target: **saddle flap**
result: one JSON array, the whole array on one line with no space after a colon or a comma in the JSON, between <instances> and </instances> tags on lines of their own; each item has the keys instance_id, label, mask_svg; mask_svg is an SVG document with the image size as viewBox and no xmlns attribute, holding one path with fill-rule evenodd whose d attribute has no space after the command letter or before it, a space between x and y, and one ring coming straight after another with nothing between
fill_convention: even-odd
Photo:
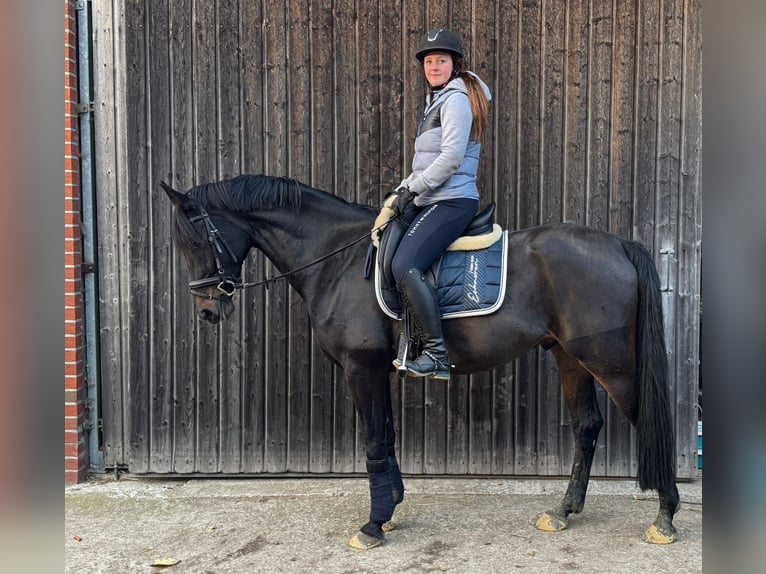
<instances>
[{"instance_id":1,"label":"saddle flap","mask_svg":"<svg viewBox=\"0 0 766 574\"><path fill-rule=\"evenodd\" d=\"M395 281L391 268L394 254L399 244L407 229L406 225L398 219L395 219L390 221L383 231L380 237L380 245L378 251L378 265L381 269L384 277L384 284L395 286Z\"/></svg>"}]
</instances>

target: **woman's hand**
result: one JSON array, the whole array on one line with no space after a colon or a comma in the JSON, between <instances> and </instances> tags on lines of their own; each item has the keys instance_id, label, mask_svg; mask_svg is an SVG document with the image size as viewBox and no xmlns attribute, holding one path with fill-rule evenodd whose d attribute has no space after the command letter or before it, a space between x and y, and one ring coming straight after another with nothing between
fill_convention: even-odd
<instances>
[{"instance_id":1,"label":"woman's hand","mask_svg":"<svg viewBox=\"0 0 766 574\"><path fill-rule=\"evenodd\" d=\"M391 206L397 216L402 214L406 208L414 199L418 194L406 187L400 187L395 190L396 198Z\"/></svg>"}]
</instances>

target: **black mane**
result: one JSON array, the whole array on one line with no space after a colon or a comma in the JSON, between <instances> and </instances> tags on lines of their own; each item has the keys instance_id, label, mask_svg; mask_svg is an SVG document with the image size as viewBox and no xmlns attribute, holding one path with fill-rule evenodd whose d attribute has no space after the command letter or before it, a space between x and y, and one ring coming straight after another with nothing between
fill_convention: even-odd
<instances>
[{"instance_id":1,"label":"black mane","mask_svg":"<svg viewBox=\"0 0 766 574\"><path fill-rule=\"evenodd\" d=\"M274 177L262 175L241 175L231 179L198 185L190 190L188 195L192 197L201 205L212 208L219 208L238 211L249 211L278 208L299 209L301 204L303 193L311 189L307 186L295 180L284 177Z\"/></svg>"},{"instance_id":2,"label":"black mane","mask_svg":"<svg viewBox=\"0 0 766 574\"><path fill-rule=\"evenodd\" d=\"M301 205L313 198L320 198L338 203L339 208L350 207L374 214L376 210L370 206L349 202L342 198L311 187L292 178L261 175L240 175L230 179L197 185L186 194L195 200L195 203L209 209L219 209L246 212L275 209L300 210ZM178 245L184 249L194 250L206 245L206 241L194 228L186 216L181 217L178 212L174 212L173 235Z\"/></svg>"}]
</instances>

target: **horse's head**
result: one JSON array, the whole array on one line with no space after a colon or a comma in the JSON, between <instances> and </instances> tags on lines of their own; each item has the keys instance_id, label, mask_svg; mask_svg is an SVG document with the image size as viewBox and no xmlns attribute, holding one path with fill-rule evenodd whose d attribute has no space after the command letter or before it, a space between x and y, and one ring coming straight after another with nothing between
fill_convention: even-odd
<instances>
[{"instance_id":1,"label":"horse's head","mask_svg":"<svg viewBox=\"0 0 766 574\"><path fill-rule=\"evenodd\" d=\"M195 305L200 318L214 324L230 315L234 309L232 298L236 290L241 284L241 267L250 247L247 231L233 222L221 209L203 205L192 193L180 193L161 181L162 187L174 205L172 224L173 241L184 257L190 277L189 288L195 300Z\"/></svg>"}]
</instances>

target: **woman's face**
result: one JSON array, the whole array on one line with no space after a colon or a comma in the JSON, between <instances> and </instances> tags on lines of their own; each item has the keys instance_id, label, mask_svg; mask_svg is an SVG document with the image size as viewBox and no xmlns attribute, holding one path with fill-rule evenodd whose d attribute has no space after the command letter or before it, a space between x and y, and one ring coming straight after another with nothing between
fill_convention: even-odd
<instances>
[{"instance_id":1,"label":"woman's face","mask_svg":"<svg viewBox=\"0 0 766 574\"><path fill-rule=\"evenodd\" d=\"M452 74L454 66L453 60L450 54L443 52L433 52L428 54L424 57L423 62L425 76L431 87L437 87L442 86L448 82Z\"/></svg>"}]
</instances>

